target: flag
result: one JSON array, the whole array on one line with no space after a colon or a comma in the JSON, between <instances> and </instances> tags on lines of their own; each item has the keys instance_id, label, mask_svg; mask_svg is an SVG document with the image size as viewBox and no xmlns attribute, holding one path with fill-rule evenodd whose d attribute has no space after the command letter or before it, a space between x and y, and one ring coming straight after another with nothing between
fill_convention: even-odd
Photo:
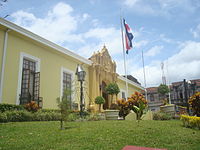
<instances>
[{"instance_id":1,"label":"flag","mask_svg":"<svg viewBox=\"0 0 200 150\"><path fill-rule=\"evenodd\" d=\"M129 51L132 47L132 43L133 35L131 29L127 23L126 22L124 18L123 20L125 31L125 36L126 48L126 52L128 55L128 49Z\"/></svg>"}]
</instances>

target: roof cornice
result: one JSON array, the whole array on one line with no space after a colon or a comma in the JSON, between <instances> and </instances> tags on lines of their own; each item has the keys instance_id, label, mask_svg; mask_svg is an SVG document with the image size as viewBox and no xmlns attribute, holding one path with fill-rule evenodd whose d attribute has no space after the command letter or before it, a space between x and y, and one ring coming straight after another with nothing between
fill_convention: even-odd
<instances>
[{"instance_id":1,"label":"roof cornice","mask_svg":"<svg viewBox=\"0 0 200 150\"><path fill-rule=\"evenodd\" d=\"M128 79L127 78L127 82L132 85L142 90L145 90L145 88L141 86L141 85L134 82ZM119 75L118 78L119 79L126 82L126 78L122 76Z\"/></svg>"},{"instance_id":2,"label":"roof cornice","mask_svg":"<svg viewBox=\"0 0 200 150\"><path fill-rule=\"evenodd\" d=\"M19 33L36 41L40 43L56 50L66 55L70 56L75 59L89 65L93 64L92 63L91 61L83 57L72 52L67 49L56 44L44 38L42 38L42 37L31 32L15 24L2 18L0 18L0 24L14 31Z\"/></svg>"}]
</instances>

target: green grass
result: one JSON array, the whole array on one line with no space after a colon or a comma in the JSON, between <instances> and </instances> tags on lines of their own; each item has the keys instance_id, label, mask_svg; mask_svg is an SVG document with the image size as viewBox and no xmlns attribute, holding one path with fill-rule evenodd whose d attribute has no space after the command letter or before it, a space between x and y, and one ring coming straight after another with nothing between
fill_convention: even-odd
<instances>
[{"instance_id":1,"label":"green grass","mask_svg":"<svg viewBox=\"0 0 200 150\"><path fill-rule=\"evenodd\" d=\"M67 124L68 128L64 130L59 130L59 122L21 122L0 124L0 150L118 150L122 149L125 145L132 145L150 147L173 149L182 150L200 150L200 130L192 129L187 128L183 127L181 121L141 121L139 124L134 121L93 121L89 122L71 122Z\"/></svg>"}]
</instances>

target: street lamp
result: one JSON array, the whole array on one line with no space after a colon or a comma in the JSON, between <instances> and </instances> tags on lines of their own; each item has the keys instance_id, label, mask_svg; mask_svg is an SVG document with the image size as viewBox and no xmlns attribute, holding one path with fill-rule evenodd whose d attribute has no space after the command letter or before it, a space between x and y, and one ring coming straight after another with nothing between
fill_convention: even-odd
<instances>
[{"instance_id":1,"label":"street lamp","mask_svg":"<svg viewBox=\"0 0 200 150\"><path fill-rule=\"evenodd\" d=\"M83 69L81 64L80 66L79 63L77 66L76 73L78 80L79 82L80 80L80 116L83 117L83 111L84 107L83 100L83 81L85 81L85 77L86 73Z\"/></svg>"},{"instance_id":2,"label":"street lamp","mask_svg":"<svg viewBox=\"0 0 200 150\"><path fill-rule=\"evenodd\" d=\"M187 108L188 115L190 113L189 108L188 98L190 97L190 88L192 87L190 87L192 83L191 83L190 79L189 81L186 81L186 79L183 80L184 86L185 96L185 100Z\"/></svg>"}]
</instances>

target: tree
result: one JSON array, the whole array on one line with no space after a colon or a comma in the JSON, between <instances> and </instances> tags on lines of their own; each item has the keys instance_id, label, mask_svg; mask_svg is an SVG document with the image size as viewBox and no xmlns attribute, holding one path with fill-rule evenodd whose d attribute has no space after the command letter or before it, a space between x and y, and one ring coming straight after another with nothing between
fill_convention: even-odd
<instances>
[{"instance_id":1,"label":"tree","mask_svg":"<svg viewBox=\"0 0 200 150\"><path fill-rule=\"evenodd\" d=\"M99 113L101 110L101 104L104 104L105 103L105 99L101 96L97 96L95 99L95 103L98 104L99 104Z\"/></svg>"},{"instance_id":2,"label":"tree","mask_svg":"<svg viewBox=\"0 0 200 150\"><path fill-rule=\"evenodd\" d=\"M107 94L111 95L112 99L111 97L111 104L113 101L113 95L116 95L117 98L117 96L120 91L120 90L117 84L115 83L111 83L107 85L105 89L107 93Z\"/></svg>"},{"instance_id":3,"label":"tree","mask_svg":"<svg viewBox=\"0 0 200 150\"><path fill-rule=\"evenodd\" d=\"M60 109L61 117L60 121L60 125L61 129L64 129L63 123L64 121L66 122L68 117L70 113L70 96L68 95L71 95L71 91L69 90L65 90L63 94L62 99L58 98L57 99L58 106Z\"/></svg>"},{"instance_id":4,"label":"tree","mask_svg":"<svg viewBox=\"0 0 200 150\"><path fill-rule=\"evenodd\" d=\"M169 89L167 85L163 84L159 84L161 85L158 87L158 93L161 94L162 98L165 99L166 94L169 93ZM165 104L168 102L164 102Z\"/></svg>"},{"instance_id":5,"label":"tree","mask_svg":"<svg viewBox=\"0 0 200 150\"><path fill-rule=\"evenodd\" d=\"M196 92L194 95L189 98L188 102L192 108L194 115L197 115L197 117L200 117L200 92Z\"/></svg>"}]
</instances>

